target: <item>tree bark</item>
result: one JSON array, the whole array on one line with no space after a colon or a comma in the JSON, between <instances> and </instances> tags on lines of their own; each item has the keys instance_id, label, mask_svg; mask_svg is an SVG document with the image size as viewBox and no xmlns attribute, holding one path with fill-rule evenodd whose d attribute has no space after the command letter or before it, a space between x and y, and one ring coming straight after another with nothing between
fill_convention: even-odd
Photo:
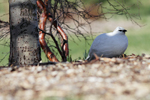
<instances>
[{"instance_id":1,"label":"tree bark","mask_svg":"<svg viewBox=\"0 0 150 100\"><path fill-rule=\"evenodd\" d=\"M37 9L36 0L9 0L9 13L10 31L10 52L9 61L9 65L15 66L17 65L22 66L34 64L38 64L41 59L41 55L39 39L38 30L38 26Z\"/></svg>"}]
</instances>

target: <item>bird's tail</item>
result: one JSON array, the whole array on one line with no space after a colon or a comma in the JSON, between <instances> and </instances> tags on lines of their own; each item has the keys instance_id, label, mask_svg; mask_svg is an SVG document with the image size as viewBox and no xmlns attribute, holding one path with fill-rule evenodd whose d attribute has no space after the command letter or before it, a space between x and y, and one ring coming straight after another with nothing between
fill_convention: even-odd
<instances>
[{"instance_id":1,"label":"bird's tail","mask_svg":"<svg viewBox=\"0 0 150 100\"><path fill-rule=\"evenodd\" d=\"M85 60L88 60L89 62L90 58L90 57L89 54Z\"/></svg>"}]
</instances>

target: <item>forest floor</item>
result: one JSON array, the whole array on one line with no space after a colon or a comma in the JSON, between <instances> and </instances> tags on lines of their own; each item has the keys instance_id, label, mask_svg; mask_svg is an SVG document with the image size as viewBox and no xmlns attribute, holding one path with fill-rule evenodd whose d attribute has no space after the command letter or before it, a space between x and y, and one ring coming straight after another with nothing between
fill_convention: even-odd
<instances>
[{"instance_id":1,"label":"forest floor","mask_svg":"<svg viewBox=\"0 0 150 100\"><path fill-rule=\"evenodd\" d=\"M102 58L88 62L83 61L68 63L62 63L43 65L35 66L17 67L17 66L13 68L11 67L0 68L0 100L150 100L150 55L137 56L133 54L123 58Z\"/></svg>"}]
</instances>

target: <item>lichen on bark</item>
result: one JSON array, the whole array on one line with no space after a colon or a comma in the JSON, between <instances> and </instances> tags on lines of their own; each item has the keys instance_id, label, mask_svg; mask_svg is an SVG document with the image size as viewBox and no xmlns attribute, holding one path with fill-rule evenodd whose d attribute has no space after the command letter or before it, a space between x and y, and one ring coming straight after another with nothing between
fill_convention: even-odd
<instances>
[{"instance_id":1,"label":"lichen on bark","mask_svg":"<svg viewBox=\"0 0 150 100\"><path fill-rule=\"evenodd\" d=\"M41 60L40 51L41 53L40 48L38 32L38 22L37 13L36 0L11 0L9 1L10 21L10 52L9 61L9 65L14 65L12 66L19 65L21 66L33 64L39 64L37 63Z\"/></svg>"}]
</instances>

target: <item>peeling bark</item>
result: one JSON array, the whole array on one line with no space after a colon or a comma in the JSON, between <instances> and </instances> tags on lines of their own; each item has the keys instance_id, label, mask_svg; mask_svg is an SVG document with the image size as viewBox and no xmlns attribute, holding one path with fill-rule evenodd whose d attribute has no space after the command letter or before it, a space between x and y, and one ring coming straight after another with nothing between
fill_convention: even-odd
<instances>
[{"instance_id":1,"label":"peeling bark","mask_svg":"<svg viewBox=\"0 0 150 100\"><path fill-rule=\"evenodd\" d=\"M46 6L48 6L48 0L44 0L44 2L41 0L37 0L37 5L42 11L43 9L43 12L40 17L39 26L40 29L44 31L40 31L39 34L40 43L42 48L46 55L49 60L54 62L58 62L58 59L56 57L47 45L45 41L45 32L44 34L46 21L48 19L52 24L56 28L60 35L62 40L61 47L61 49L60 49L56 40L54 36L51 33L51 36L56 45L56 47L58 51L61 56L63 61L67 61L67 57L69 54L68 41L68 37L61 27L60 26L56 20L54 22L52 15L51 16L50 12L47 11Z\"/></svg>"}]
</instances>

